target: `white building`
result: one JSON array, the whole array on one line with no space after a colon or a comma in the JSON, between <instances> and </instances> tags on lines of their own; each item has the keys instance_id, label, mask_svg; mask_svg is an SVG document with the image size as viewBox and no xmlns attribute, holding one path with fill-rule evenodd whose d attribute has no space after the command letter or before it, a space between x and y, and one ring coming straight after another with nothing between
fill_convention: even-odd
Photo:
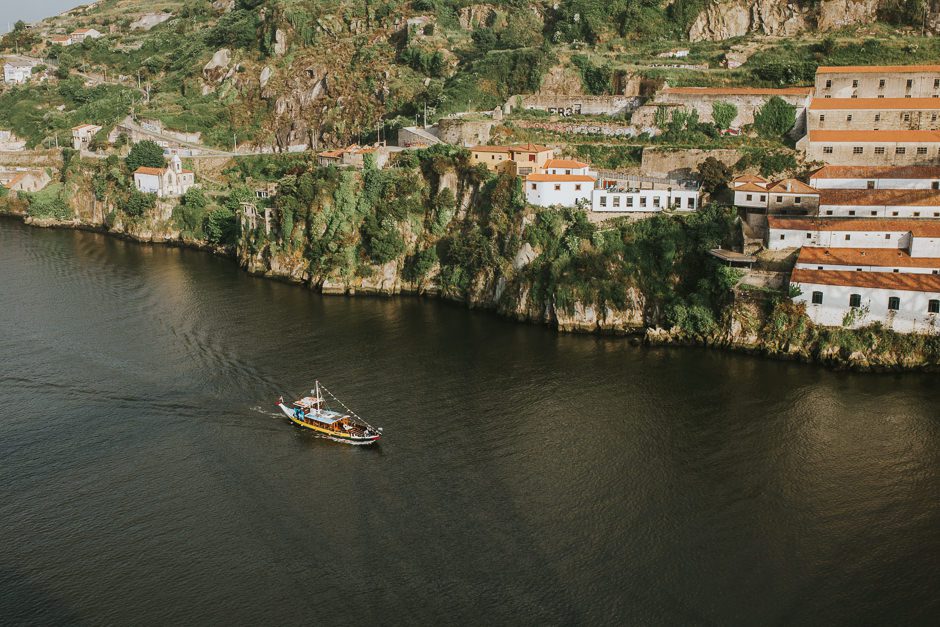
<instances>
[{"instance_id":1,"label":"white building","mask_svg":"<svg viewBox=\"0 0 940 627\"><path fill-rule=\"evenodd\" d=\"M786 218L768 216L768 248L772 250L810 246L834 248L857 248L906 249L912 257L940 257L940 221L935 220L866 218L841 219Z\"/></svg>"},{"instance_id":2,"label":"white building","mask_svg":"<svg viewBox=\"0 0 940 627\"><path fill-rule=\"evenodd\" d=\"M572 207L582 203L590 204L596 181L594 177L586 175L573 175L533 173L526 176L525 181L526 200L530 204L543 207L558 206Z\"/></svg>"},{"instance_id":3,"label":"white building","mask_svg":"<svg viewBox=\"0 0 940 627\"><path fill-rule=\"evenodd\" d=\"M907 273L794 269L789 283L799 288L800 294L792 300L805 303L808 316L818 325L858 327L878 322L899 332L937 332L940 328L940 275Z\"/></svg>"},{"instance_id":4,"label":"white building","mask_svg":"<svg viewBox=\"0 0 940 627\"><path fill-rule=\"evenodd\" d=\"M102 130L101 126L89 124L84 124L72 128L73 149L78 150L86 150L96 134Z\"/></svg>"},{"instance_id":5,"label":"white building","mask_svg":"<svg viewBox=\"0 0 940 627\"><path fill-rule=\"evenodd\" d=\"M33 64L25 61L13 60L5 63L3 68L4 72L4 82L8 84L23 84L30 80L33 68Z\"/></svg>"},{"instance_id":6,"label":"white building","mask_svg":"<svg viewBox=\"0 0 940 627\"><path fill-rule=\"evenodd\" d=\"M591 210L597 212L658 212L666 210L687 211L697 210L699 193L697 190L681 188L672 190L652 189L628 189L616 188L595 189L592 198Z\"/></svg>"},{"instance_id":7,"label":"white building","mask_svg":"<svg viewBox=\"0 0 940 627\"><path fill-rule=\"evenodd\" d=\"M134 173L134 180L136 189L145 193L153 193L160 197L172 197L184 195L195 183L193 171L183 169L180 158L174 155L168 167L162 168L139 167Z\"/></svg>"},{"instance_id":8,"label":"white building","mask_svg":"<svg viewBox=\"0 0 940 627\"><path fill-rule=\"evenodd\" d=\"M68 35L50 35L47 40L50 45L60 45L64 47L69 46L74 43L72 37Z\"/></svg>"},{"instance_id":9,"label":"white building","mask_svg":"<svg viewBox=\"0 0 940 627\"><path fill-rule=\"evenodd\" d=\"M913 165L929 165L935 163L940 152L940 130L811 130L796 143L796 147L805 151L806 161L818 161L835 165L859 165L878 164L902 166Z\"/></svg>"},{"instance_id":10,"label":"white building","mask_svg":"<svg viewBox=\"0 0 940 627\"><path fill-rule=\"evenodd\" d=\"M810 185L818 190L833 189L927 189L940 190L940 167L934 166L825 166L810 175Z\"/></svg>"},{"instance_id":11,"label":"white building","mask_svg":"<svg viewBox=\"0 0 940 627\"><path fill-rule=\"evenodd\" d=\"M929 189L825 189L820 192L819 215L827 217L929 218L940 218L940 191Z\"/></svg>"},{"instance_id":12,"label":"white building","mask_svg":"<svg viewBox=\"0 0 940 627\"><path fill-rule=\"evenodd\" d=\"M576 160L562 159L547 159L542 167L542 172L547 174L558 175L577 175L590 176L596 179L598 174L590 170L590 164Z\"/></svg>"},{"instance_id":13,"label":"white building","mask_svg":"<svg viewBox=\"0 0 940 627\"><path fill-rule=\"evenodd\" d=\"M104 36L104 34L93 28L89 29L85 28L77 29L71 33L70 38L73 43L79 43L87 39L98 39Z\"/></svg>"},{"instance_id":14,"label":"white building","mask_svg":"<svg viewBox=\"0 0 940 627\"><path fill-rule=\"evenodd\" d=\"M752 208L766 208L768 196L767 193L768 180L758 175L743 175L735 178L730 182L730 186L734 194L734 205L739 207Z\"/></svg>"}]
</instances>

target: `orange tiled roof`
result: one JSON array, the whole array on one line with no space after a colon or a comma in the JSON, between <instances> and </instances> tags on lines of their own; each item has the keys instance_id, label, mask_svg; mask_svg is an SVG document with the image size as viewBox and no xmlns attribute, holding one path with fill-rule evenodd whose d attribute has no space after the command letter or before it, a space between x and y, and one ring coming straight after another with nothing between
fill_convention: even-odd
<instances>
[{"instance_id":1,"label":"orange tiled roof","mask_svg":"<svg viewBox=\"0 0 940 627\"><path fill-rule=\"evenodd\" d=\"M494 152L507 153L511 152L510 148L506 146L485 146L481 145L470 148L471 152Z\"/></svg>"},{"instance_id":2,"label":"orange tiled roof","mask_svg":"<svg viewBox=\"0 0 940 627\"><path fill-rule=\"evenodd\" d=\"M550 151L553 149L551 147L536 144L529 143L525 144L518 144L509 146L510 152L536 152L534 153Z\"/></svg>"},{"instance_id":3,"label":"orange tiled roof","mask_svg":"<svg viewBox=\"0 0 940 627\"><path fill-rule=\"evenodd\" d=\"M820 191L820 205L883 206L915 206L936 207L940 206L940 191L929 189L825 189Z\"/></svg>"},{"instance_id":4,"label":"orange tiled roof","mask_svg":"<svg viewBox=\"0 0 940 627\"><path fill-rule=\"evenodd\" d=\"M903 273L818 270L794 269L790 279L790 283L804 283L905 291L939 293L940 289L940 275Z\"/></svg>"},{"instance_id":5,"label":"orange tiled roof","mask_svg":"<svg viewBox=\"0 0 940 627\"><path fill-rule=\"evenodd\" d=\"M767 187L768 192L780 193L803 194L809 194L818 195L820 192L799 180L794 178L788 178L776 182ZM788 184L791 186L789 191L786 189Z\"/></svg>"},{"instance_id":6,"label":"orange tiled roof","mask_svg":"<svg viewBox=\"0 0 940 627\"><path fill-rule=\"evenodd\" d=\"M757 175L744 174L746 175L741 175L732 179L732 182L766 183L768 182L767 179Z\"/></svg>"},{"instance_id":7,"label":"orange tiled roof","mask_svg":"<svg viewBox=\"0 0 940 627\"><path fill-rule=\"evenodd\" d=\"M880 178L895 179L940 179L940 166L825 166L812 174L809 178L836 179L876 179Z\"/></svg>"},{"instance_id":8,"label":"orange tiled roof","mask_svg":"<svg viewBox=\"0 0 940 627\"><path fill-rule=\"evenodd\" d=\"M575 160L563 159L550 159L545 162L543 167L547 169L550 168L561 168L576 169L589 167L589 164Z\"/></svg>"},{"instance_id":9,"label":"orange tiled roof","mask_svg":"<svg viewBox=\"0 0 940 627\"><path fill-rule=\"evenodd\" d=\"M940 131L932 130L871 130L867 131L841 130L811 130L808 138L812 142L858 142L862 143L885 142L935 143L940 142Z\"/></svg>"},{"instance_id":10,"label":"orange tiled roof","mask_svg":"<svg viewBox=\"0 0 940 627\"><path fill-rule=\"evenodd\" d=\"M829 248L805 246L800 249L798 263L822 264L830 264L852 266L906 267L940 268L940 258L912 258L906 251L899 249L851 248Z\"/></svg>"},{"instance_id":11,"label":"orange tiled roof","mask_svg":"<svg viewBox=\"0 0 940 627\"><path fill-rule=\"evenodd\" d=\"M20 172L13 176L8 182L3 185L12 190L15 185L16 185L27 176L28 172Z\"/></svg>"},{"instance_id":12,"label":"orange tiled roof","mask_svg":"<svg viewBox=\"0 0 940 627\"><path fill-rule=\"evenodd\" d=\"M758 88L736 87L721 87L717 88L705 87L668 87L662 89L660 93L667 94L690 95L760 95L775 96L790 95L805 96L811 94L812 88Z\"/></svg>"},{"instance_id":13,"label":"orange tiled roof","mask_svg":"<svg viewBox=\"0 0 940 627\"><path fill-rule=\"evenodd\" d=\"M565 175L543 174L536 174L527 174L526 181L532 182L589 182L593 183L595 180L594 178L586 175Z\"/></svg>"},{"instance_id":14,"label":"orange tiled roof","mask_svg":"<svg viewBox=\"0 0 940 627\"><path fill-rule=\"evenodd\" d=\"M814 98L811 102L809 109L814 110L883 110L887 109L932 110L940 109L940 98L818 98Z\"/></svg>"},{"instance_id":15,"label":"orange tiled roof","mask_svg":"<svg viewBox=\"0 0 940 627\"><path fill-rule=\"evenodd\" d=\"M891 73L928 72L936 72L940 73L940 65L898 65L894 66L818 66L816 74L837 73L882 73L886 74Z\"/></svg>"},{"instance_id":16,"label":"orange tiled roof","mask_svg":"<svg viewBox=\"0 0 940 627\"><path fill-rule=\"evenodd\" d=\"M789 218L768 216L768 226L773 229L811 231L849 231L858 232L862 231L879 232L910 232L919 237L940 237L940 220L915 218L909 219L861 218L836 218L822 219L810 217L799 218L795 217Z\"/></svg>"},{"instance_id":17,"label":"orange tiled roof","mask_svg":"<svg viewBox=\"0 0 940 627\"><path fill-rule=\"evenodd\" d=\"M768 190L764 187L762 187L754 183L745 183L733 188L734 191L743 191L752 192L767 193Z\"/></svg>"},{"instance_id":18,"label":"orange tiled roof","mask_svg":"<svg viewBox=\"0 0 940 627\"><path fill-rule=\"evenodd\" d=\"M134 174L142 174L149 175L162 176L166 169L164 169L142 166L135 170Z\"/></svg>"}]
</instances>

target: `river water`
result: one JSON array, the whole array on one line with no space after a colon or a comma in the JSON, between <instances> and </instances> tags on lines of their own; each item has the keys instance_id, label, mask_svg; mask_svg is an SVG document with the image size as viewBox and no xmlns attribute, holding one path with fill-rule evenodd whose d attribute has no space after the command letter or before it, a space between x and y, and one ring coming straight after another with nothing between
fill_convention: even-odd
<instances>
[{"instance_id":1,"label":"river water","mask_svg":"<svg viewBox=\"0 0 940 627\"><path fill-rule=\"evenodd\" d=\"M503 623L549 624L927 623L940 612L940 395L937 375L858 375L699 349L642 349L620 339L565 335L431 300L324 297L305 289L247 276L233 262L198 252L134 244L91 233L34 229L3 219L0 235L0 623L221 624ZM376 447L350 447L302 432L272 412L277 395L302 392L317 377L361 415L385 429L386 438Z\"/></svg>"}]
</instances>

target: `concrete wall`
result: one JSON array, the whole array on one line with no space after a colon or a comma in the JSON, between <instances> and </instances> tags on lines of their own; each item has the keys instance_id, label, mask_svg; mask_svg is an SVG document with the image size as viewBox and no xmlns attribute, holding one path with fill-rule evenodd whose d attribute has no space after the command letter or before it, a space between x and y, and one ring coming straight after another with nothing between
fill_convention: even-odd
<instances>
[{"instance_id":1,"label":"concrete wall","mask_svg":"<svg viewBox=\"0 0 940 627\"><path fill-rule=\"evenodd\" d=\"M670 108L683 108L697 111L701 121L713 123L712 108L714 102L721 102L733 104L737 107L738 113L731 126L736 129L754 123L754 113L772 97L767 95L730 95L684 94L671 93L667 91L658 93L653 101L638 108L631 118L631 123L639 127L654 126L656 108L661 105ZM809 97L805 95L784 95L779 97L796 107L796 122L793 132L799 134L805 133L805 113L809 103Z\"/></svg>"},{"instance_id":2,"label":"concrete wall","mask_svg":"<svg viewBox=\"0 0 940 627\"><path fill-rule=\"evenodd\" d=\"M903 291L847 286L822 285L803 282L800 286L802 294L793 301L806 303L807 314L815 323L827 326L843 326L843 320L850 309L849 304L851 294L859 294L861 298L861 306L851 327L865 326L875 322L880 322L885 326L900 332L921 332L930 333L940 331L940 322L937 315L928 313L929 300L940 299L940 294L934 293ZM888 311L888 299L896 296L900 301L899 311ZM822 292L822 304L812 304L812 295L814 291Z\"/></svg>"},{"instance_id":3,"label":"concrete wall","mask_svg":"<svg viewBox=\"0 0 940 627\"><path fill-rule=\"evenodd\" d=\"M929 98L940 94L940 72L922 72L889 74L867 73L828 73L816 71L816 97L847 98L876 98L880 96L887 98ZM827 86L827 81L831 81L831 85ZM880 81L884 81L883 87Z\"/></svg>"},{"instance_id":4,"label":"concrete wall","mask_svg":"<svg viewBox=\"0 0 940 627\"><path fill-rule=\"evenodd\" d=\"M940 207L921 206L843 205L824 204L819 206L819 215L827 217L868 217L891 218L940 218Z\"/></svg>"},{"instance_id":5,"label":"concrete wall","mask_svg":"<svg viewBox=\"0 0 940 627\"><path fill-rule=\"evenodd\" d=\"M438 121L438 135L442 141L450 144L462 146L470 146L483 145L489 143L492 129L497 122L493 120L467 120L459 118L444 118Z\"/></svg>"},{"instance_id":6,"label":"concrete wall","mask_svg":"<svg viewBox=\"0 0 940 627\"><path fill-rule=\"evenodd\" d=\"M518 109L525 109L538 110L561 115L587 114L594 115L629 115L641 104L642 98L636 96L618 95L613 96L530 94L510 97L504 108L507 113Z\"/></svg>"},{"instance_id":7,"label":"concrete wall","mask_svg":"<svg viewBox=\"0 0 940 627\"><path fill-rule=\"evenodd\" d=\"M697 149L679 150L654 147L643 147L640 171L646 176L670 178L688 178L707 157L714 157L723 163L731 167L741 159L741 152L731 149L701 150Z\"/></svg>"},{"instance_id":8,"label":"concrete wall","mask_svg":"<svg viewBox=\"0 0 940 627\"><path fill-rule=\"evenodd\" d=\"M892 249L909 249L912 239L909 232L889 231L868 232L864 231L825 231L813 230L811 224L804 230L781 229L769 227L768 248L772 250L804 246L814 246L836 248L869 248ZM921 245L916 256L940 256L940 248L933 248L929 241ZM913 248L910 255L914 256Z\"/></svg>"}]
</instances>

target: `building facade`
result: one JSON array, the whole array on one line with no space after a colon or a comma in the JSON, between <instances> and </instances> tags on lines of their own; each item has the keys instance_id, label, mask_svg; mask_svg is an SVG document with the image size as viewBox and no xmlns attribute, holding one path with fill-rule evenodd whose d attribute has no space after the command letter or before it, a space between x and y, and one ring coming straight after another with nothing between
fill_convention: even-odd
<instances>
[{"instance_id":1,"label":"building facade","mask_svg":"<svg viewBox=\"0 0 940 627\"><path fill-rule=\"evenodd\" d=\"M698 190L684 189L669 190L653 189L636 189L611 188L607 189L594 189L591 201L591 210L595 212L659 212L667 210L680 211L694 211L698 209L699 195Z\"/></svg>"},{"instance_id":2,"label":"building facade","mask_svg":"<svg viewBox=\"0 0 940 627\"><path fill-rule=\"evenodd\" d=\"M818 161L833 165L853 165L857 166L880 165L901 166L924 165L935 165L940 157L940 131L924 130L891 131L885 130L851 131L847 130L811 130L797 142L797 148L804 149L807 161Z\"/></svg>"},{"instance_id":3,"label":"building facade","mask_svg":"<svg viewBox=\"0 0 940 627\"><path fill-rule=\"evenodd\" d=\"M940 65L909 65L907 66L818 66L816 73L815 88L816 96L820 98L927 98L940 97Z\"/></svg>"},{"instance_id":4,"label":"building facade","mask_svg":"<svg viewBox=\"0 0 940 627\"><path fill-rule=\"evenodd\" d=\"M94 138L96 134L102 130L101 126L89 124L84 124L71 128L72 133L73 149L78 150L87 150L91 142Z\"/></svg>"},{"instance_id":5,"label":"building facade","mask_svg":"<svg viewBox=\"0 0 940 627\"><path fill-rule=\"evenodd\" d=\"M814 98L810 104L807 121L809 130L936 130L940 129L940 98L862 98L836 99Z\"/></svg>"},{"instance_id":6,"label":"building facade","mask_svg":"<svg viewBox=\"0 0 940 627\"><path fill-rule=\"evenodd\" d=\"M825 189L820 192L819 215L824 217L863 218L940 218L940 191L929 189Z\"/></svg>"},{"instance_id":7,"label":"building facade","mask_svg":"<svg viewBox=\"0 0 940 627\"><path fill-rule=\"evenodd\" d=\"M530 204L545 207L557 206L572 207L581 204L590 204L595 184L595 178L585 175L568 175L533 173L525 177L526 200Z\"/></svg>"},{"instance_id":8,"label":"building facade","mask_svg":"<svg viewBox=\"0 0 940 627\"><path fill-rule=\"evenodd\" d=\"M905 249L911 256L924 257L940 257L940 220L926 220L867 218L831 219L803 218L785 218L770 216L768 220L768 248L772 250L810 246L833 248L864 248Z\"/></svg>"},{"instance_id":9,"label":"building facade","mask_svg":"<svg viewBox=\"0 0 940 627\"><path fill-rule=\"evenodd\" d=\"M940 190L940 166L908 166L904 167L884 166L825 166L810 175L809 184L818 190L833 189L889 189L893 190L910 189L925 189Z\"/></svg>"},{"instance_id":10,"label":"building facade","mask_svg":"<svg viewBox=\"0 0 940 627\"><path fill-rule=\"evenodd\" d=\"M134 173L135 186L138 191L155 194L159 197L176 197L185 194L195 183L193 171L183 169L181 159L175 155L167 168L160 168L140 167Z\"/></svg>"},{"instance_id":11,"label":"building facade","mask_svg":"<svg viewBox=\"0 0 940 627\"><path fill-rule=\"evenodd\" d=\"M22 84L28 82L32 76L33 64L25 61L14 60L6 62L3 67L4 73L4 82L8 84Z\"/></svg>"}]
</instances>

